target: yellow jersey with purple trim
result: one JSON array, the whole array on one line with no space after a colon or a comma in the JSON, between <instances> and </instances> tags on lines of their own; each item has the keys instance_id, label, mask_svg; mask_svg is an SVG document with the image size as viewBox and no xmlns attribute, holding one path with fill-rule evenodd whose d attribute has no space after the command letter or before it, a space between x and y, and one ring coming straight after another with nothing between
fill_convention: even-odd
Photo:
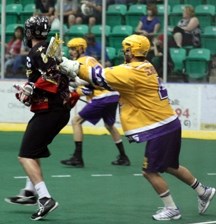
<instances>
[{"instance_id":1,"label":"yellow jersey with purple trim","mask_svg":"<svg viewBox=\"0 0 216 224\"><path fill-rule=\"evenodd\" d=\"M84 80L88 80L94 84L98 85L110 90L117 90L120 94L120 116L122 127L126 136L128 137L129 141L141 142L161 136L177 129L181 126L178 118L171 106L169 102L167 90L163 85L155 69L151 63L147 61L143 62L133 62L128 64L124 64L104 69L98 66L90 67L86 63L81 64L78 76Z\"/></svg>"},{"instance_id":2,"label":"yellow jersey with purple trim","mask_svg":"<svg viewBox=\"0 0 216 224\"><path fill-rule=\"evenodd\" d=\"M95 88L90 95L86 96L87 100L90 101L93 99L101 99L105 97L111 97L116 98L116 101L118 101L119 95L120 94L116 91L110 91L106 89L102 88ZM81 64L85 64L88 67L94 67L98 66L102 67L102 66L95 58L88 56L82 56L84 57L80 57L77 61ZM86 95L82 93L82 86L81 86L77 88L77 90L78 94L82 95ZM115 97L116 95L117 97L117 98Z\"/></svg>"}]
</instances>

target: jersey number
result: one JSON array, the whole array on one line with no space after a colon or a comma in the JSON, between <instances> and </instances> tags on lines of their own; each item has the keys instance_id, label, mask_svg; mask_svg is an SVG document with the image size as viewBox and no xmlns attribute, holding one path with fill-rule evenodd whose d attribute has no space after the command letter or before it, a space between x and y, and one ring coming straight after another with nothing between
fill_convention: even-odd
<instances>
[{"instance_id":1,"label":"jersey number","mask_svg":"<svg viewBox=\"0 0 216 224\"><path fill-rule=\"evenodd\" d=\"M161 100L167 99L168 97L167 89L165 87L161 81L161 80L162 79L158 78L159 89L158 90L159 96Z\"/></svg>"}]
</instances>

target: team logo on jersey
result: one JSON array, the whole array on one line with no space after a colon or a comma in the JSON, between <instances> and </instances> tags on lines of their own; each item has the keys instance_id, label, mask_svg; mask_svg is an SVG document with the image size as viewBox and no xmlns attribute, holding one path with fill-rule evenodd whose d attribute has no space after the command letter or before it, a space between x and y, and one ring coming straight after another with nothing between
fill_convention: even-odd
<instances>
[{"instance_id":1,"label":"team logo on jersey","mask_svg":"<svg viewBox=\"0 0 216 224\"><path fill-rule=\"evenodd\" d=\"M42 53L41 56L42 59L45 64L48 62L48 58L46 54Z\"/></svg>"},{"instance_id":2,"label":"team logo on jersey","mask_svg":"<svg viewBox=\"0 0 216 224\"><path fill-rule=\"evenodd\" d=\"M29 70L32 66L32 65L30 57L27 56L26 59L26 66Z\"/></svg>"}]
</instances>

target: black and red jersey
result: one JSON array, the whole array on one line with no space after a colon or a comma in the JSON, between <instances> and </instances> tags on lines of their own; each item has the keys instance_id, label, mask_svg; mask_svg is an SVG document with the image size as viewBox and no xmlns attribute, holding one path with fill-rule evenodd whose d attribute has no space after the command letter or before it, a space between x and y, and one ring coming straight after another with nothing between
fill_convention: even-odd
<instances>
[{"instance_id":1,"label":"black and red jersey","mask_svg":"<svg viewBox=\"0 0 216 224\"><path fill-rule=\"evenodd\" d=\"M55 58L47 57L46 53L47 49L49 43L45 41L41 41L32 48L29 53L26 59L26 74L28 78L28 81L34 83L35 88L33 93L32 100L31 111L36 112L46 110L51 110L64 107L68 100L70 96L69 89L69 82L68 77L63 74L61 74L58 68L58 62Z\"/></svg>"}]
</instances>

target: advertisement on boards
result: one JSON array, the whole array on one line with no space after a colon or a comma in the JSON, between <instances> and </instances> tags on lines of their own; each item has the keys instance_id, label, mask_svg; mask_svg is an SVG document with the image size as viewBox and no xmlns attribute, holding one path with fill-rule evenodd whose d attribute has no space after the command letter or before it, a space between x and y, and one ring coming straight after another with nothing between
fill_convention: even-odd
<instances>
[{"instance_id":1,"label":"advertisement on boards","mask_svg":"<svg viewBox=\"0 0 216 224\"><path fill-rule=\"evenodd\" d=\"M216 85L187 84L168 83L165 85L168 91L170 103L177 114L181 122L183 130L216 130ZM4 80L0 82L0 96L1 102L0 119L0 123L27 123L33 114L29 110L29 108L20 103L15 97L16 90L13 88L13 84L22 84L23 82L16 80ZM72 109L71 113L71 117L81 110L83 106L87 103L79 100L75 108ZM121 127L119 116L119 111L117 111L116 128ZM100 128L104 126L102 119L96 126ZM82 125L85 127L92 127L93 125L87 122ZM71 121L67 124L71 126ZM81 99L85 99L85 97Z\"/></svg>"}]
</instances>

